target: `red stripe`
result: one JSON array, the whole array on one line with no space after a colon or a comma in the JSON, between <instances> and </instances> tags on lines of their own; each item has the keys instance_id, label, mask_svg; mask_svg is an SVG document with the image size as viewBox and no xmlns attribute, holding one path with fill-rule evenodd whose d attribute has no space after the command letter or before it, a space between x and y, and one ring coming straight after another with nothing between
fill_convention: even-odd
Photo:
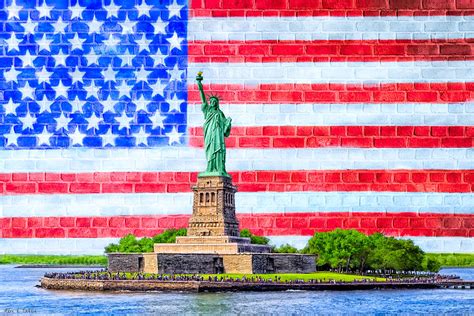
<instances>
[{"instance_id":1,"label":"red stripe","mask_svg":"<svg viewBox=\"0 0 474 316\"><path fill-rule=\"evenodd\" d=\"M343 40L285 41L268 40L258 41L196 41L188 43L188 62L223 62L232 63L255 62L340 62L355 61L359 62L390 61L413 61L422 60L426 61L469 60L474 59L474 39L461 39L457 40L379 40Z\"/></svg>"},{"instance_id":2,"label":"red stripe","mask_svg":"<svg viewBox=\"0 0 474 316\"><path fill-rule=\"evenodd\" d=\"M401 16L454 15L474 15L474 3L470 0L374 0L323 0L319 1L313 0L239 0L235 1L221 0L192 0L190 8L190 16L211 16L215 17L238 16Z\"/></svg>"},{"instance_id":3,"label":"red stripe","mask_svg":"<svg viewBox=\"0 0 474 316\"><path fill-rule=\"evenodd\" d=\"M260 126L258 127L233 127L231 136L226 139L226 147L231 148L305 148L338 147L377 148L469 148L474 147L474 126L297 126ZM202 127L190 127L189 132L189 145L196 147L203 147Z\"/></svg>"},{"instance_id":4,"label":"red stripe","mask_svg":"<svg viewBox=\"0 0 474 316\"><path fill-rule=\"evenodd\" d=\"M446 103L453 102L464 102L474 100L474 82L459 82L457 83L399 83L377 84L293 84L289 83L281 84L242 85L236 84L220 84L204 85L204 89L220 96L224 103L273 103L277 104L286 103L351 103L372 102L383 103L424 102ZM189 84L188 89L188 102L200 102L199 93L195 84Z\"/></svg>"},{"instance_id":5,"label":"red stripe","mask_svg":"<svg viewBox=\"0 0 474 316\"><path fill-rule=\"evenodd\" d=\"M376 191L399 192L444 192L453 193L474 192L474 170L305 170L301 171L253 171L231 172L234 182L237 186L239 192L286 192L309 191ZM191 188L196 182L197 172L97 172L95 173L8 173L0 174L0 189L2 195L23 194L70 194L93 193L168 193L191 192Z\"/></svg>"},{"instance_id":6,"label":"red stripe","mask_svg":"<svg viewBox=\"0 0 474 316\"><path fill-rule=\"evenodd\" d=\"M240 227L249 229L259 235L269 236L288 235L301 235L308 236L313 235L315 231L328 231L336 228L355 229L367 234L378 232L391 236L445 236L474 237L474 215L430 214L402 213L381 213L300 213L278 214L239 214ZM159 233L168 228L181 228L187 226L189 215L165 216L129 216L95 217L12 217L0 219L2 223L0 233L5 238L86 238L121 237L130 233L140 237L145 236L152 236Z\"/></svg>"}]
</instances>

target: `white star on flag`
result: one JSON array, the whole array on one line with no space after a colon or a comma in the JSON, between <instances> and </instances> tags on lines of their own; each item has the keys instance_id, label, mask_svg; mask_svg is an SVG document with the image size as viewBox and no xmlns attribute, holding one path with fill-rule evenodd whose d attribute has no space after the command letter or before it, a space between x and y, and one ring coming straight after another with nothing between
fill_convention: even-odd
<instances>
[{"instance_id":1,"label":"white star on flag","mask_svg":"<svg viewBox=\"0 0 474 316\"><path fill-rule=\"evenodd\" d=\"M170 112L174 110L178 112L181 112L180 106L184 101L185 100L178 99L175 93L174 96L170 99L166 100L166 102L170 104L170 106L168 112Z\"/></svg>"},{"instance_id":2,"label":"white star on flag","mask_svg":"<svg viewBox=\"0 0 474 316\"><path fill-rule=\"evenodd\" d=\"M50 141L51 133L48 132L46 127L46 125L41 133L36 135L38 140L37 142L38 146L42 145L44 144L49 146L50 145Z\"/></svg>"},{"instance_id":3,"label":"white star on flag","mask_svg":"<svg viewBox=\"0 0 474 316\"><path fill-rule=\"evenodd\" d=\"M99 57L101 57L101 56L96 54L93 48L91 48L91 50L89 54L82 55L86 58L87 62L87 66L94 64L98 65L99 64L98 61Z\"/></svg>"},{"instance_id":4,"label":"white star on flag","mask_svg":"<svg viewBox=\"0 0 474 316\"><path fill-rule=\"evenodd\" d=\"M72 142L72 145L83 145L83 139L87 136L79 132L79 126L77 126L74 132L74 133L68 135L70 138Z\"/></svg>"},{"instance_id":5,"label":"white star on flag","mask_svg":"<svg viewBox=\"0 0 474 316\"><path fill-rule=\"evenodd\" d=\"M140 111L148 112L147 105L151 102L143 98L143 95L139 95L141 96L136 100L133 101L133 102L136 106L136 107L135 111L138 113Z\"/></svg>"},{"instance_id":6,"label":"white star on flag","mask_svg":"<svg viewBox=\"0 0 474 316\"><path fill-rule=\"evenodd\" d=\"M141 126L138 132L138 133L132 135L135 137L136 141L136 145L143 144L148 145L147 138L149 136L146 132L145 130L145 126L144 125L142 130Z\"/></svg>"},{"instance_id":7,"label":"white star on flag","mask_svg":"<svg viewBox=\"0 0 474 316\"><path fill-rule=\"evenodd\" d=\"M158 79L157 82L153 84L149 84L149 85L152 90L152 97L154 97L156 95L160 95L164 97L164 89L168 86L165 84L161 83L161 82L158 77Z\"/></svg>"},{"instance_id":8,"label":"white star on flag","mask_svg":"<svg viewBox=\"0 0 474 316\"><path fill-rule=\"evenodd\" d=\"M116 73L113 69L111 64L109 64L108 68L102 73L104 78L104 82L111 81L115 81L116 79Z\"/></svg>"},{"instance_id":9,"label":"white star on flag","mask_svg":"<svg viewBox=\"0 0 474 316\"><path fill-rule=\"evenodd\" d=\"M129 117L127 116L125 110L122 115L123 116L116 117L114 118L119 124L118 130L120 130L124 128L129 129L130 127L130 123L133 122L133 117Z\"/></svg>"},{"instance_id":10,"label":"white star on flag","mask_svg":"<svg viewBox=\"0 0 474 316\"><path fill-rule=\"evenodd\" d=\"M131 66L132 65L132 61L134 57L133 55L119 55L121 56L116 56L120 59L121 63L121 67Z\"/></svg>"},{"instance_id":11,"label":"white star on flag","mask_svg":"<svg viewBox=\"0 0 474 316\"><path fill-rule=\"evenodd\" d=\"M120 22L118 23L122 28L122 34L133 34L134 32L134 28L136 24L136 22L133 22L128 19L128 16L127 16L124 22Z\"/></svg>"},{"instance_id":12,"label":"white star on flag","mask_svg":"<svg viewBox=\"0 0 474 316\"><path fill-rule=\"evenodd\" d=\"M88 34L98 33L99 35L102 26L103 24L103 22L98 21L94 15L93 19L91 21L87 21L87 24L89 28Z\"/></svg>"},{"instance_id":13,"label":"white star on flag","mask_svg":"<svg viewBox=\"0 0 474 316\"><path fill-rule=\"evenodd\" d=\"M18 118L22 123L22 130L31 129L33 129L33 125L36 120L37 119L33 116L31 116L31 113L26 113L25 117L18 117Z\"/></svg>"},{"instance_id":14,"label":"white star on flag","mask_svg":"<svg viewBox=\"0 0 474 316\"><path fill-rule=\"evenodd\" d=\"M152 23L152 25L154 28L154 34L166 34L166 28L169 24L168 22L164 22L160 17L158 17L156 22Z\"/></svg>"},{"instance_id":15,"label":"white star on flag","mask_svg":"<svg viewBox=\"0 0 474 316\"><path fill-rule=\"evenodd\" d=\"M115 38L111 33L110 36L105 40L103 42L107 47L113 50L115 50L116 49L116 45L120 43L120 39Z\"/></svg>"},{"instance_id":16,"label":"white star on flag","mask_svg":"<svg viewBox=\"0 0 474 316\"><path fill-rule=\"evenodd\" d=\"M23 39L18 40L15 34L16 33L11 33L11 35L9 39L5 41L7 43L8 47L8 52L12 51L13 50L17 50L19 53L19 45L22 40Z\"/></svg>"},{"instance_id":17,"label":"white star on flag","mask_svg":"<svg viewBox=\"0 0 474 316\"><path fill-rule=\"evenodd\" d=\"M138 53L139 53L144 50L150 52L149 45L152 41L153 40L149 40L146 38L146 34L142 34L142 36L139 40L135 40L139 47Z\"/></svg>"},{"instance_id":18,"label":"white star on flag","mask_svg":"<svg viewBox=\"0 0 474 316\"><path fill-rule=\"evenodd\" d=\"M45 82L50 84L50 76L55 72L49 72L47 71L45 66L44 65L41 69L41 71L37 73L38 83L42 83Z\"/></svg>"},{"instance_id":19,"label":"white star on flag","mask_svg":"<svg viewBox=\"0 0 474 316\"><path fill-rule=\"evenodd\" d=\"M148 117L150 120L152 124L152 128L154 129L158 127L159 127L162 129L164 128L164 124L163 123L166 118L166 116L161 116L158 110L153 114L154 115Z\"/></svg>"},{"instance_id":20,"label":"white star on flag","mask_svg":"<svg viewBox=\"0 0 474 316\"><path fill-rule=\"evenodd\" d=\"M68 129L68 125L71 120L70 118L66 117L64 113L62 112L60 116L57 118L55 118L56 123L56 132L60 132L62 128L63 129L66 130Z\"/></svg>"},{"instance_id":21,"label":"white star on flag","mask_svg":"<svg viewBox=\"0 0 474 316\"><path fill-rule=\"evenodd\" d=\"M13 65L12 65L9 71L5 71L4 73L5 81L8 82L10 81L18 83L18 75L22 72L17 71L14 67Z\"/></svg>"},{"instance_id":22,"label":"white star on flag","mask_svg":"<svg viewBox=\"0 0 474 316\"><path fill-rule=\"evenodd\" d=\"M37 100L36 102L40 107L38 113L49 112L50 110L50 106L52 102L46 97L46 95L45 93L42 100Z\"/></svg>"},{"instance_id":23,"label":"white star on flag","mask_svg":"<svg viewBox=\"0 0 474 316\"><path fill-rule=\"evenodd\" d=\"M7 141L6 146L14 145L18 146L17 142L20 135L21 134L17 134L14 132L14 128L12 125L10 132L7 134L2 135L5 137Z\"/></svg>"},{"instance_id":24,"label":"white star on flag","mask_svg":"<svg viewBox=\"0 0 474 316\"><path fill-rule=\"evenodd\" d=\"M173 80L179 81L181 80L183 75L185 71L179 69L177 64L176 63L172 70L168 70L168 72L170 75L170 81L175 81Z\"/></svg>"},{"instance_id":25,"label":"white star on flag","mask_svg":"<svg viewBox=\"0 0 474 316\"><path fill-rule=\"evenodd\" d=\"M72 13L70 18L71 20L77 17L78 18L82 19L82 14L84 10L84 8L80 6L79 1L80 0L77 0L76 4L73 6L72 6L69 8Z\"/></svg>"},{"instance_id":26,"label":"white star on flag","mask_svg":"<svg viewBox=\"0 0 474 316\"><path fill-rule=\"evenodd\" d=\"M116 85L115 88L119 93L119 99L123 96L129 97L129 95L131 92L131 87L126 84L125 80L123 80L120 85Z\"/></svg>"},{"instance_id":27,"label":"white star on flag","mask_svg":"<svg viewBox=\"0 0 474 316\"><path fill-rule=\"evenodd\" d=\"M46 2L46 0L43 0L43 4L41 6L37 7L37 9L39 13L39 18L46 17L51 18L51 11L54 6L48 6Z\"/></svg>"},{"instance_id":28,"label":"white star on flag","mask_svg":"<svg viewBox=\"0 0 474 316\"><path fill-rule=\"evenodd\" d=\"M72 84L76 83L77 82L83 82L83 78L86 73L85 71L83 72L79 70L77 66L76 66L74 70L75 71L70 72L70 73L72 80Z\"/></svg>"},{"instance_id":29,"label":"white star on flag","mask_svg":"<svg viewBox=\"0 0 474 316\"><path fill-rule=\"evenodd\" d=\"M54 34L60 33L61 34L65 34L66 32L65 30L68 25L68 23L63 22L62 16L59 16L59 19L53 24L54 30Z\"/></svg>"},{"instance_id":30,"label":"white star on flag","mask_svg":"<svg viewBox=\"0 0 474 316\"><path fill-rule=\"evenodd\" d=\"M138 11L138 17L142 16L143 15L150 17L151 17L149 12L153 6L154 5L147 5L145 1L146 0L142 0L142 3L138 6L136 7Z\"/></svg>"},{"instance_id":31,"label":"white star on flag","mask_svg":"<svg viewBox=\"0 0 474 316\"><path fill-rule=\"evenodd\" d=\"M79 38L78 33L75 33L75 37L74 35L73 39L70 39L70 42L72 45L71 51L78 49L83 50L83 46L82 48L83 43L88 39L83 39Z\"/></svg>"},{"instance_id":32,"label":"white star on flag","mask_svg":"<svg viewBox=\"0 0 474 316\"><path fill-rule=\"evenodd\" d=\"M116 134L115 136L112 132L112 126L110 126L110 128L105 134L101 135L102 141L102 146L105 146L109 144L113 146L115 145Z\"/></svg>"},{"instance_id":33,"label":"white star on flag","mask_svg":"<svg viewBox=\"0 0 474 316\"><path fill-rule=\"evenodd\" d=\"M66 66L66 59L68 56L69 55L64 55L61 49L60 49L58 53L59 54L53 55L53 57L55 60L55 66L63 65Z\"/></svg>"},{"instance_id":34,"label":"white star on flag","mask_svg":"<svg viewBox=\"0 0 474 316\"><path fill-rule=\"evenodd\" d=\"M26 83L24 87L18 88L22 95L22 99L30 98L33 100L35 99L34 95L35 89L31 87L28 81L26 81Z\"/></svg>"},{"instance_id":35,"label":"white star on flag","mask_svg":"<svg viewBox=\"0 0 474 316\"><path fill-rule=\"evenodd\" d=\"M16 18L19 19L19 11L23 8L16 5L16 1L14 0L13 0L11 5L7 7L8 14L8 18L6 19L11 20L12 18Z\"/></svg>"},{"instance_id":36,"label":"white star on flag","mask_svg":"<svg viewBox=\"0 0 474 316\"><path fill-rule=\"evenodd\" d=\"M51 52L51 48L50 47L53 40L48 40L45 33L43 33L43 35L41 39L37 41L37 43L39 46L39 51L43 50L43 49L48 51Z\"/></svg>"},{"instance_id":37,"label":"white star on flag","mask_svg":"<svg viewBox=\"0 0 474 316\"><path fill-rule=\"evenodd\" d=\"M69 104L70 102L72 108L71 112L73 113L78 112L82 112L83 107L85 103L85 101L81 100L77 94L75 98L73 101L69 101Z\"/></svg>"},{"instance_id":38,"label":"white star on flag","mask_svg":"<svg viewBox=\"0 0 474 316\"><path fill-rule=\"evenodd\" d=\"M120 7L115 5L114 0L111 0L110 5L106 6L104 6L105 10L106 10L107 16L106 18L108 19L110 14L110 17L114 17L118 18L118 12L120 8Z\"/></svg>"},{"instance_id":39,"label":"white star on flag","mask_svg":"<svg viewBox=\"0 0 474 316\"><path fill-rule=\"evenodd\" d=\"M170 44L169 52L170 51L175 48L179 50L181 50L181 44L184 39L179 37L178 36L176 32L174 32L173 36L170 38L166 39Z\"/></svg>"},{"instance_id":40,"label":"white star on flag","mask_svg":"<svg viewBox=\"0 0 474 316\"><path fill-rule=\"evenodd\" d=\"M28 18L26 22L21 23L21 25L24 29L25 36L27 34L33 34L35 33L35 29L38 23L32 21L28 15Z\"/></svg>"},{"instance_id":41,"label":"white star on flag","mask_svg":"<svg viewBox=\"0 0 474 316\"><path fill-rule=\"evenodd\" d=\"M160 50L159 48L156 53L150 56L153 60L153 67L157 67L160 65L165 65L164 59L168 56L167 55L163 55Z\"/></svg>"},{"instance_id":42,"label":"white star on flag","mask_svg":"<svg viewBox=\"0 0 474 316\"><path fill-rule=\"evenodd\" d=\"M149 71L145 70L145 69L143 64L140 69L136 72L136 76L137 82L140 81L145 81L145 83L148 79L147 80L148 75L153 71Z\"/></svg>"},{"instance_id":43,"label":"white star on flag","mask_svg":"<svg viewBox=\"0 0 474 316\"><path fill-rule=\"evenodd\" d=\"M22 67L24 68L29 66L34 67L33 60L34 59L36 59L36 56L33 57L30 53L28 49L27 49L25 54L23 55L18 56L18 57L22 62Z\"/></svg>"},{"instance_id":44,"label":"white star on flag","mask_svg":"<svg viewBox=\"0 0 474 316\"><path fill-rule=\"evenodd\" d=\"M56 99L62 96L66 99L68 99L68 88L65 86L63 84L61 80L59 80L59 82L58 86L54 87L51 88L56 91L56 95L55 97Z\"/></svg>"},{"instance_id":45,"label":"white star on flag","mask_svg":"<svg viewBox=\"0 0 474 316\"><path fill-rule=\"evenodd\" d=\"M7 104L3 104L5 115L10 114L16 114L16 109L18 106L18 104L16 104L13 102L13 98L10 98L8 103Z\"/></svg>"},{"instance_id":46,"label":"white star on flag","mask_svg":"<svg viewBox=\"0 0 474 316\"><path fill-rule=\"evenodd\" d=\"M109 111L112 112L116 112L115 108L114 107L116 104L118 102L112 99L110 93L106 99L99 102L103 105L103 108L102 113L105 113Z\"/></svg>"},{"instance_id":47,"label":"white star on flag","mask_svg":"<svg viewBox=\"0 0 474 316\"><path fill-rule=\"evenodd\" d=\"M183 9L184 5L178 5L176 0L174 0L172 4L167 6L167 8L169 11L169 18L176 16L180 19L181 19L181 10Z\"/></svg>"},{"instance_id":48,"label":"white star on flag","mask_svg":"<svg viewBox=\"0 0 474 316\"><path fill-rule=\"evenodd\" d=\"M97 100L99 99L98 94L99 88L95 86L93 81L91 81L91 85L89 86L85 86L84 88L86 91L87 92L86 99L92 96L96 98Z\"/></svg>"},{"instance_id":49,"label":"white star on flag","mask_svg":"<svg viewBox=\"0 0 474 316\"><path fill-rule=\"evenodd\" d=\"M88 121L88 125L87 130L91 129L92 128L96 130L99 129L99 122L101 122L101 117L97 117L93 112L91 116L92 117L85 119Z\"/></svg>"},{"instance_id":50,"label":"white star on flag","mask_svg":"<svg viewBox=\"0 0 474 316\"><path fill-rule=\"evenodd\" d=\"M176 143L180 144L181 142L180 140L181 136L185 133L179 133L177 130L176 126L174 126L171 132L167 133L166 135L169 139L169 145L171 145L176 142Z\"/></svg>"}]
</instances>

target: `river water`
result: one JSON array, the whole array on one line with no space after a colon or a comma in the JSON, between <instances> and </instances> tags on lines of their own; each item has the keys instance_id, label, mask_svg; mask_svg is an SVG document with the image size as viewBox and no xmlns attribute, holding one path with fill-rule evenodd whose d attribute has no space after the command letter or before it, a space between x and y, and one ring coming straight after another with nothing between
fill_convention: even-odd
<instances>
[{"instance_id":1,"label":"river water","mask_svg":"<svg viewBox=\"0 0 474 316\"><path fill-rule=\"evenodd\" d=\"M474 314L474 290L456 290L448 289L426 290L391 290L334 292L330 291L314 292L299 291L277 292L203 293L110 293L59 291L46 290L35 287L43 274L52 271L77 271L78 269L19 268L9 265L0 265L0 315L24 314L41 315L87 315L91 314L106 315L140 315L161 314L186 315L273 314L436 314L463 315ZM467 280L474 280L474 268L467 269L445 269L440 272L446 274L456 274Z\"/></svg>"}]
</instances>

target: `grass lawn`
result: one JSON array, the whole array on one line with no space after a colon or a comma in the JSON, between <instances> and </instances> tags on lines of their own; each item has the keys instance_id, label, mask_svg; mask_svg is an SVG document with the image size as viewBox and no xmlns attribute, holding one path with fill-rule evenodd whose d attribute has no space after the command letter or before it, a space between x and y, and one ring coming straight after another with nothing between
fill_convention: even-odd
<instances>
[{"instance_id":1,"label":"grass lawn","mask_svg":"<svg viewBox=\"0 0 474 316\"><path fill-rule=\"evenodd\" d=\"M234 279L238 278L240 279L244 276L247 278L260 277L266 280L269 279L275 279L275 276L278 276L282 282L286 281L295 280L317 280L326 281L330 280L343 281L351 281L363 279L367 279L380 281L384 281L386 279L384 278L355 275L330 272L324 271L319 272L309 273L302 274L294 273L283 273L261 274L199 274L206 280L210 276L212 277L217 276L218 278L223 277L229 277ZM127 278L129 278L133 275L136 275L136 273L126 273ZM145 274L145 276L149 276L151 274Z\"/></svg>"},{"instance_id":2,"label":"grass lawn","mask_svg":"<svg viewBox=\"0 0 474 316\"><path fill-rule=\"evenodd\" d=\"M303 274L293 273L284 273L262 274L205 274L201 275L206 279L210 276L212 277L216 276L220 278L221 277L241 278L244 276L248 278L255 277L261 277L264 279L274 279L277 275L282 281L301 280L317 280L326 281L330 280L343 281L351 281L365 279L375 280L384 282L385 278L379 278L349 274L336 273L332 272L320 271L322 272L307 273Z\"/></svg>"},{"instance_id":3,"label":"grass lawn","mask_svg":"<svg viewBox=\"0 0 474 316\"><path fill-rule=\"evenodd\" d=\"M39 264L72 265L107 265L107 260L106 256L96 255L31 255L7 255L0 255L0 264Z\"/></svg>"}]
</instances>

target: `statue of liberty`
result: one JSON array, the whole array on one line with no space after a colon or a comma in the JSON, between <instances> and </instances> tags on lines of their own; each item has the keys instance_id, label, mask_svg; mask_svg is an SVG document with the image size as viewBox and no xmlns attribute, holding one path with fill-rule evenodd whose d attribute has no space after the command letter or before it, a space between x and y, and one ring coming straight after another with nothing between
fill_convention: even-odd
<instances>
[{"instance_id":1,"label":"statue of liberty","mask_svg":"<svg viewBox=\"0 0 474 316\"><path fill-rule=\"evenodd\" d=\"M204 145L207 161L207 168L205 172L199 173L198 177L211 176L223 176L230 177L225 168L226 151L224 138L229 136L231 128L232 118L226 118L223 112L219 108L219 98L216 96L211 96L208 102L204 93L202 82L203 79L202 72L199 71L196 78L202 102L202 109L205 120L203 129L204 133Z\"/></svg>"}]
</instances>

